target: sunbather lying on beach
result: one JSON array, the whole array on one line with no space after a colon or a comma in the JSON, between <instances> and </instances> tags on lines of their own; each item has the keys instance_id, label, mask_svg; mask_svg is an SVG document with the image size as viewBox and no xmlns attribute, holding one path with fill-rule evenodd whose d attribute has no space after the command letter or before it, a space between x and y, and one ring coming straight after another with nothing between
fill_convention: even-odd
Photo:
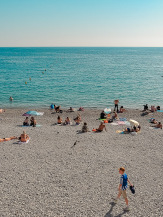
<instances>
[{"instance_id":1,"label":"sunbather lying on beach","mask_svg":"<svg viewBox=\"0 0 163 217\"><path fill-rule=\"evenodd\" d=\"M122 131L126 134L133 132L132 131L132 129L128 128L126 128Z\"/></svg>"},{"instance_id":2,"label":"sunbather lying on beach","mask_svg":"<svg viewBox=\"0 0 163 217\"><path fill-rule=\"evenodd\" d=\"M19 139L17 137L13 136L14 137L5 138L1 139L0 137L0 142L9 141L15 139Z\"/></svg>"},{"instance_id":3,"label":"sunbather lying on beach","mask_svg":"<svg viewBox=\"0 0 163 217\"><path fill-rule=\"evenodd\" d=\"M74 110L71 106L67 111L68 112L74 112Z\"/></svg>"},{"instance_id":4,"label":"sunbather lying on beach","mask_svg":"<svg viewBox=\"0 0 163 217\"><path fill-rule=\"evenodd\" d=\"M24 126L29 126L29 118L27 116L23 123Z\"/></svg>"},{"instance_id":5,"label":"sunbather lying on beach","mask_svg":"<svg viewBox=\"0 0 163 217\"><path fill-rule=\"evenodd\" d=\"M162 129L162 125L160 121L157 125L153 126L150 127L153 127Z\"/></svg>"},{"instance_id":6,"label":"sunbather lying on beach","mask_svg":"<svg viewBox=\"0 0 163 217\"><path fill-rule=\"evenodd\" d=\"M23 132L19 138L20 141L23 142L27 142L29 140L29 136L27 135L25 131L23 131Z\"/></svg>"},{"instance_id":7,"label":"sunbather lying on beach","mask_svg":"<svg viewBox=\"0 0 163 217\"><path fill-rule=\"evenodd\" d=\"M59 115L57 118L57 124L62 124L62 119Z\"/></svg>"}]
</instances>

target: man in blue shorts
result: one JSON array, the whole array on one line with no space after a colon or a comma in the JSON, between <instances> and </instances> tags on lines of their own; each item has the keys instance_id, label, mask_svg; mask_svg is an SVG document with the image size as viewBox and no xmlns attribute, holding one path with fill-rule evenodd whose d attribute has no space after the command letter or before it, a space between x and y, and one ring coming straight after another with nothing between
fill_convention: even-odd
<instances>
[{"instance_id":1,"label":"man in blue shorts","mask_svg":"<svg viewBox=\"0 0 163 217\"><path fill-rule=\"evenodd\" d=\"M125 172L125 168L124 167L120 167L122 168L119 168L119 173L121 174L119 187L118 190L119 192L117 197L114 201L116 204L121 195L124 197L127 207L123 210L128 211L129 211L128 201L126 191L127 187L127 183L128 183L132 186L133 186L129 180L126 173L123 172Z\"/></svg>"}]
</instances>

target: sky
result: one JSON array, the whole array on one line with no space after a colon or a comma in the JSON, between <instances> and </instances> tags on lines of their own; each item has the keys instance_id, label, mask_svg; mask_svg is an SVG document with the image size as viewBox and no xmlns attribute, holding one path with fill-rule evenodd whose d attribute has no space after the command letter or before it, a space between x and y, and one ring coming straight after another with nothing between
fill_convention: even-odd
<instances>
[{"instance_id":1,"label":"sky","mask_svg":"<svg viewBox=\"0 0 163 217\"><path fill-rule=\"evenodd\" d=\"M163 0L0 0L0 47L163 47Z\"/></svg>"}]
</instances>

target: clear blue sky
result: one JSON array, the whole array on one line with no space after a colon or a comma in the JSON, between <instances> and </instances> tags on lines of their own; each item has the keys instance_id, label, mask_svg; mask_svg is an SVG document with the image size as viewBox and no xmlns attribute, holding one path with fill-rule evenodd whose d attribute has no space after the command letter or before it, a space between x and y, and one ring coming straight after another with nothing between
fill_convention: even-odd
<instances>
[{"instance_id":1,"label":"clear blue sky","mask_svg":"<svg viewBox=\"0 0 163 217\"><path fill-rule=\"evenodd\" d=\"M122 46L163 47L163 0L0 0L0 47L20 46L21 47L30 46L34 47L41 46Z\"/></svg>"}]
</instances>

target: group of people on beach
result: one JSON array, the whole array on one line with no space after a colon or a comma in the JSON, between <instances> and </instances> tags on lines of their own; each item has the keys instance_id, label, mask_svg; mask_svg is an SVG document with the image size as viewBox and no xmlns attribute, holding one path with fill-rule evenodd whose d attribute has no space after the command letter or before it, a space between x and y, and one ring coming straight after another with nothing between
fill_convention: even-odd
<instances>
[{"instance_id":1,"label":"group of people on beach","mask_svg":"<svg viewBox=\"0 0 163 217\"><path fill-rule=\"evenodd\" d=\"M146 104L145 106L144 104L144 108L143 113L144 111L143 115L149 115L147 114L153 113L157 111L160 111L160 106L156 106L156 107L153 105L151 105L151 109L148 108L148 104ZM150 123L155 125L151 125L151 127L159 128L162 129L162 125L161 122L157 121L156 120L156 119L152 117L150 120Z\"/></svg>"},{"instance_id":2,"label":"group of people on beach","mask_svg":"<svg viewBox=\"0 0 163 217\"><path fill-rule=\"evenodd\" d=\"M36 127L36 121L34 117L31 117L30 120L30 125L29 122L29 117L26 117L23 123L23 126L31 126Z\"/></svg>"}]
</instances>

